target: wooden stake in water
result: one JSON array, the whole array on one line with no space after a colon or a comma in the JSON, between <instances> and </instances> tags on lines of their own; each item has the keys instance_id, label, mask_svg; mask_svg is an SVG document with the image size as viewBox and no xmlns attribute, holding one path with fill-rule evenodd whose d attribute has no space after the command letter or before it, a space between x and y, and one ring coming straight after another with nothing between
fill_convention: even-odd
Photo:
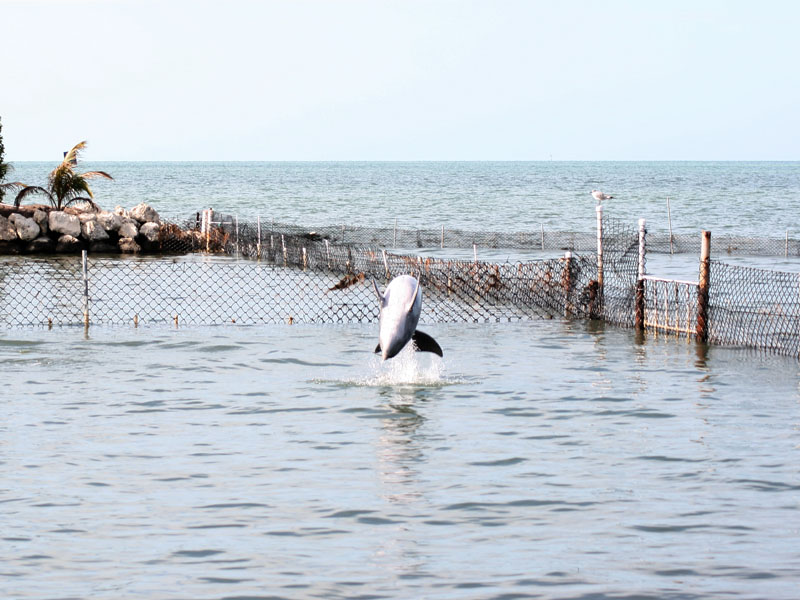
<instances>
[{"instance_id":1,"label":"wooden stake in water","mask_svg":"<svg viewBox=\"0 0 800 600\"><path fill-rule=\"evenodd\" d=\"M235 216L235 254L236 258L238 258L239 250L239 233L238 220L238 216L239 215Z\"/></svg>"},{"instance_id":2,"label":"wooden stake in water","mask_svg":"<svg viewBox=\"0 0 800 600\"><path fill-rule=\"evenodd\" d=\"M669 234L670 252L671 256L674 252L673 243L673 236L671 219L671 215L670 200L668 196L667 198L668 222Z\"/></svg>"},{"instance_id":3,"label":"wooden stake in water","mask_svg":"<svg viewBox=\"0 0 800 600\"><path fill-rule=\"evenodd\" d=\"M385 269L385 275L387 282L390 278L390 273L388 264L387 255L385 249L382 249L382 253L383 261Z\"/></svg>"},{"instance_id":4,"label":"wooden stake in water","mask_svg":"<svg viewBox=\"0 0 800 600\"><path fill-rule=\"evenodd\" d=\"M646 270L645 262L646 258L646 223L645 219L639 219L639 250L638 273L636 286L635 305L635 328L640 331L643 331L645 326L645 282L644 278Z\"/></svg>"},{"instance_id":5,"label":"wooden stake in water","mask_svg":"<svg viewBox=\"0 0 800 600\"><path fill-rule=\"evenodd\" d=\"M572 306L570 302L570 298L572 290L572 251L566 251L564 257L564 270L562 276L562 287L564 291L564 296L565 300L564 305L564 316L569 317L572 312Z\"/></svg>"},{"instance_id":6,"label":"wooden stake in water","mask_svg":"<svg viewBox=\"0 0 800 600\"><path fill-rule=\"evenodd\" d=\"M331 267L330 250L329 240L325 238L326 254L328 268L330 271Z\"/></svg>"},{"instance_id":7,"label":"wooden stake in water","mask_svg":"<svg viewBox=\"0 0 800 600\"><path fill-rule=\"evenodd\" d=\"M302 250L302 265L304 271L307 267L307 252L305 247L303 247Z\"/></svg>"},{"instance_id":8,"label":"wooden stake in water","mask_svg":"<svg viewBox=\"0 0 800 600\"><path fill-rule=\"evenodd\" d=\"M474 262L477 263L478 262L477 251L477 244L473 244L473 246Z\"/></svg>"},{"instance_id":9,"label":"wooden stake in water","mask_svg":"<svg viewBox=\"0 0 800 600\"><path fill-rule=\"evenodd\" d=\"M87 329L89 325L89 291L88 268L88 256L86 250L82 250L82 261L83 291L83 308L84 324Z\"/></svg>"},{"instance_id":10,"label":"wooden stake in water","mask_svg":"<svg viewBox=\"0 0 800 600\"><path fill-rule=\"evenodd\" d=\"M710 265L711 232L703 230L700 260L700 267L697 297L697 315L696 332L697 340L704 343L708 341L709 322Z\"/></svg>"},{"instance_id":11,"label":"wooden stake in water","mask_svg":"<svg viewBox=\"0 0 800 600\"><path fill-rule=\"evenodd\" d=\"M287 249L285 243L285 236L281 233L282 248L284 264L284 266L287 266L288 262L288 254Z\"/></svg>"},{"instance_id":12,"label":"wooden stake in water","mask_svg":"<svg viewBox=\"0 0 800 600\"><path fill-rule=\"evenodd\" d=\"M598 290L601 295L602 293L604 277L603 268L603 205L596 205L597 225L597 268L598 274L597 276Z\"/></svg>"},{"instance_id":13,"label":"wooden stake in water","mask_svg":"<svg viewBox=\"0 0 800 600\"><path fill-rule=\"evenodd\" d=\"M257 257L260 261L261 255L261 220L259 215L257 218L257 235L258 239L257 244Z\"/></svg>"}]
</instances>

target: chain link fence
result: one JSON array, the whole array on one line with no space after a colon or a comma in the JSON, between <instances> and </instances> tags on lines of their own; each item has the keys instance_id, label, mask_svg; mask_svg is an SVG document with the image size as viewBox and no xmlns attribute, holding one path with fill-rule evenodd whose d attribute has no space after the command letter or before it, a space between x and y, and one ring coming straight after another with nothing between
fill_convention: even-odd
<instances>
[{"instance_id":1,"label":"chain link fence","mask_svg":"<svg viewBox=\"0 0 800 600\"><path fill-rule=\"evenodd\" d=\"M369 228L372 244L358 244L352 229L337 227L313 229L245 221L215 213L211 227L202 232L194 229L198 218L167 230L160 242L164 252L202 251L187 256L88 258L86 278L79 258L6 257L0 260L0 322L9 326L84 324L86 306L91 324L349 323L377 321L378 305L371 282L384 286L392 277L407 273L419 278L424 292L423 323L511 321L540 318L592 318L623 326L634 326L639 264L638 231L620 220L603 218L602 273L598 266L597 235L579 234L561 238L557 256L535 260L492 262L438 257L386 250L387 235L398 245L442 245L442 230L408 231ZM714 260L711 269L708 340L712 343L740 345L800 356L800 274L736 266ZM693 336L698 314L697 283L644 278L644 329ZM507 246L535 243L533 237L499 233L445 234L445 243ZM647 250L664 243L657 235L647 236Z\"/></svg>"}]
</instances>

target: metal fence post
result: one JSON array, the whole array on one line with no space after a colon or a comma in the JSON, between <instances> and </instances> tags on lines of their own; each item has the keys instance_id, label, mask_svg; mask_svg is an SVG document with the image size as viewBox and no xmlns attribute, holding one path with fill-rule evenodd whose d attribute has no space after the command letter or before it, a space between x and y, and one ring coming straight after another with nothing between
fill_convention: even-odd
<instances>
[{"instance_id":1,"label":"metal fence post","mask_svg":"<svg viewBox=\"0 0 800 600\"><path fill-rule=\"evenodd\" d=\"M82 250L82 266L83 290L83 310L84 324L85 328L89 328L89 291L88 268L88 258L86 250Z\"/></svg>"},{"instance_id":2,"label":"metal fence post","mask_svg":"<svg viewBox=\"0 0 800 600\"><path fill-rule=\"evenodd\" d=\"M644 278L646 270L645 266L646 252L646 223L645 219L639 219L639 251L638 274L636 286L635 307L635 328L639 331L644 331L645 327L645 282Z\"/></svg>"},{"instance_id":3,"label":"metal fence post","mask_svg":"<svg viewBox=\"0 0 800 600\"><path fill-rule=\"evenodd\" d=\"M708 341L709 321L710 264L711 232L703 230L702 237L699 279L697 296L697 315L696 334L697 340L704 343Z\"/></svg>"}]
</instances>

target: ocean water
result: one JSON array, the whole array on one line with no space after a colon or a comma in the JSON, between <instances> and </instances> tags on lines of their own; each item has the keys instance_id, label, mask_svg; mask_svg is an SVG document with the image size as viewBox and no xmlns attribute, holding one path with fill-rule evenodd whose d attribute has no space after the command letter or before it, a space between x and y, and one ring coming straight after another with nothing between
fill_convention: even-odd
<instances>
[{"instance_id":1,"label":"ocean water","mask_svg":"<svg viewBox=\"0 0 800 600\"><path fill-rule=\"evenodd\" d=\"M506 231L591 231L595 222L595 203L588 192L597 188L615 197L605 205L607 214L636 224L639 218L647 218L650 231L668 230L668 197L674 233L694 233L709 228L713 233L782 237L788 232L800 237L797 216L800 212L800 162L472 162L372 163L368 162L294 163L197 163L97 162L80 165L85 170L107 170L116 180L94 180L93 187L99 204L109 209L118 204L128 208L145 200L163 214L185 218L206 207L252 219L259 214L263 219L305 225L345 224L409 228L451 228ZM19 162L9 178L42 186L53 163Z\"/></svg>"},{"instance_id":2,"label":"ocean water","mask_svg":"<svg viewBox=\"0 0 800 600\"><path fill-rule=\"evenodd\" d=\"M556 319L512 324L442 324L422 327L444 347L444 358L406 352L384 365L373 355L378 326L287 326L20 328L0 329L0 408L0 598L27 600L149 598L169 599L382 598L479 599L796 598L800 571L800 362L741 349L699 346L686 340ZM669 188L675 225L677 205L683 227L768 235L772 226L789 230L798 198L798 163L454 163L408 164L330 163L94 163L118 178L95 186L100 205L151 203L163 214L181 216L208 205L222 211L298 223L341 223L430 227L444 221L466 228L593 230L595 186L620 197L606 206L620 218L657 215ZM21 163L14 178L40 183L51 164Z\"/></svg>"},{"instance_id":3,"label":"ocean water","mask_svg":"<svg viewBox=\"0 0 800 600\"><path fill-rule=\"evenodd\" d=\"M0 597L12 599L454 598L796 598L800 571L798 528L800 417L797 362L734 349L704 348L673 338L637 339L631 331L553 320L486 326L440 325L426 328L444 347L445 359L406 352L383 366L371 353L377 333L372 326L301 326L185 328L70 328L1 332L0 349L4 370L0 456L2 531L0 538Z\"/></svg>"}]
</instances>

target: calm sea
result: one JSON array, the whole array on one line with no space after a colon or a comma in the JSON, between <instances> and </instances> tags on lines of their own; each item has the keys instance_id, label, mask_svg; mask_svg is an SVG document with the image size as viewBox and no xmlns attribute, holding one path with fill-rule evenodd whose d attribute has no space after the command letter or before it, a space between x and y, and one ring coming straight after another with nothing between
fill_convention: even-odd
<instances>
[{"instance_id":1,"label":"calm sea","mask_svg":"<svg viewBox=\"0 0 800 600\"><path fill-rule=\"evenodd\" d=\"M639 339L629 330L555 319L513 324L438 324L424 327L444 348L444 358L405 353L383 365L373 356L377 326L274 326L162 327L20 328L0 331L0 408L0 598L27 600L140 598L174 600L347 598L506 599L795 599L800 577L800 362L733 348L705 348L671 336ZM466 228L592 230L594 214L592 187L619 196L607 206L627 218L664 216L667 194L683 225L768 234L770 227L789 228L799 200L798 163L645 163L220 164L113 163L86 165L110 171L117 181L96 186L98 201L105 206L151 201L163 214L180 215L206 205L229 212L300 223L404 224L424 227L444 221ZM41 183L50 164L18 163L16 178Z\"/></svg>"},{"instance_id":2,"label":"calm sea","mask_svg":"<svg viewBox=\"0 0 800 600\"><path fill-rule=\"evenodd\" d=\"M667 201L669 197L674 232L692 232L708 229L718 233L783 237L787 231L800 237L800 162L552 162L290 163L225 163L119 162L115 163L85 163L83 169L109 171L115 181L95 180L93 185L99 204L110 209L118 204L128 208L145 200L165 215L186 217L207 206L226 213L305 225L351 224L389 227L428 228L448 227L480 230L519 231L533 230L586 231L594 227L594 201L588 192L596 188L616 197L605 205L608 214L635 223L645 217L652 231L668 229ZM19 162L10 178L42 186L54 163Z\"/></svg>"}]
</instances>

